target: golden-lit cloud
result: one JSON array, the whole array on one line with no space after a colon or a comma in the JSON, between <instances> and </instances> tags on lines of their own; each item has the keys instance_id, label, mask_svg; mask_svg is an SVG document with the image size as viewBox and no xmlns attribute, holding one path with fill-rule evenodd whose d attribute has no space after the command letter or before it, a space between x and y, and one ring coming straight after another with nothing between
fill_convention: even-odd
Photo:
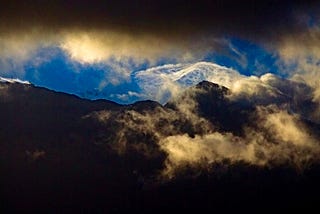
<instances>
[{"instance_id":1,"label":"golden-lit cloud","mask_svg":"<svg viewBox=\"0 0 320 214\"><path fill-rule=\"evenodd\" d=\"M289 112L283 111L278 111L271 114L266 114L265 120L263 126L271 132L273 133L276 138L284 142L291 143L298 146L301 145L311 145L315 143L316 141L310 135L307 131L303 124L299 122L297 116L287 113ZM260 114L265 114L267 112L263 111L263 113L261 111Z\"/></svg>"},{"instance_id":2,"label":"golden-lit cloud","mask_svg":"<svg viewBox=\"0 0 320 214\"><path fill-rule=\"evenodd\" d=\"M154 62L160 58L169 57L178 57L180 58L188 55L188 50L181 44L174 45L171 41L167 41L163 38L149 35L141 35L127 34L111 31L96 31L92 32L67 32L61 42L61 48L67 52L70 55L71 59L84 63L97 63L104 62L111 58L113 58L118 61L125 59L131 58L136 62L142 63L145 61L149 61Z\"/></svg>"},{"instance_id":3,"label":"golden-lit cloud","mask_svg":"<svg viewBox=\"0 0 320 214\"><path fill-rule=\"evenodd\" d=\"M45 33L38 29L34 29L23 32L18 31L16 32L9 32L0 34L0 67L2 73L13 73L20 77L24 72L23 66L30 61L36 64L40 64L44 60L48 59L40 58L37 54L40 48L45 48L50 47L55 45L58 37ZM49 55L51 53L46 53Z\"/></svg>"},{"instance_id":4,"label":"golden-lit cloud","mask_svg":"<svg viewBox=\"0 0 320 214\"><path fill-rule=\"evenodd\" d=\"M161 148L168 154L167 167L163 173L167 176L174 176L175 171L185 166L194 167L209 167L211 164L223 162L225 160L235 163L243 161L254 165L263 166L271 166L279 164L288 163L295 167L299 170L303 170L305 164L310 164L313 160L317 160L320 151L319 142L315 137L308 133L307 128L302 125L294 115L290 115L285 110L281 110L274 106L258 107L257 112L259 116L256 122L259 128L255 129L247 127L244 136L240 137L230 133L214 132L203 135L198 135L191 137L185 134L165 137L160 140Z\"/></svg>"},{"instance_id":5,"label":"golden-lit cloud","mask_svg":"<svg viewBox=\"0 0 320 214\"><path fill-rule=\"evenodd\" d=\"M113 31L112 30L103 30L66 32L61 43L61 47L69 53L72 58L84 63L100 62L112 58L119 61L130 58L139 64L147 61L152 64L162 59L176 59L177 61L184 62L192 61L201 59L206 54L210 51L219 50L225 45L225 41L217 38L211 35L197 34L192 37L187 34L180 37L171 36L169 32L168 35L144 33L130 33Z\"/></svg>"},{"instance_id":6,"label":"golden-lit cloud","mask_svg":"<svg viewBox=\"0 0 320 214\"><path fill-rule=\"evenodd\" d=\"M248 122L237 128L242 129L244 133L240 135L232 131L219 131L218 127L204 117L199 114L199 108L196 96L206 92L202 89L195 87L183 93L179 94L170 101L169 106L173 105L175 110L158 106L151 110L140 112L128 109L119 115L115 112L96 112L90 116L105 124L114 120L121 124L116 136L114 136L112 147L120 154L125 153L128 149L133 147L147 157L153 157L153 150L148 147L155 143L167 156L161 176L172 178L182 169L189 167L193 169L209 169L212 164L227 162L232 165L242 162L261 167L273 167L285 164L299 170L303 170L315 161L319 161L320 148L318 136L305 124L305 118L301 109L294 109L298 112L293 114L290 104L291 100L282 100L282 102L274 102L273 92L281 88L284 81L268 73L267 76L246 78L245 83L246 87L241 87L236 91L229 91L234 95L228 98L237 105L243 105L243 96L239 96L241 89L246 95L246 100L255 99L259 101L253 104L255 108L249 110ZM138 133L144 136L153 136L146 144L139 139L131 138L132 133ZM260 83L262 88L255 93L250 93L250 84L256 85ZM274 87L269 94L262 93L267 87ZM289 92L297 85L286 84Z\"/></svg>"},{"instance_id":7,"label":"golden-lit cloud","mask_svg":"<svg viewBox=\"0 0 320 214\"><path fill-rule=\"evenodd\" d=\"M313 101L319 103L319 110L320 108L320 69L319 65L320 61L320 28L317 25L310 27L305 31L304 31L291 35L283 35L276 45L275 49L279 56L278 64L282 72L289 74L289 78L295 81L302 82L308 85L313 88ZM314 114L315 119L319 121L320 117L320 110Z\"/></svg>"},{"instance_id":8,"label":"golden-lit cloud","mask_svg":"<svg viewBox=\"0 0 320 214\"><path fill-rule=\"evenodd\" d=\"M64 29L53 31L35 27L27 30L20 30L0 34L0 43L1 47L0 54L0 65L2 72L11 72L19 70L23 73L23 66L31 62L36 65L41 64L42 62L50 60L50 57L54 57L54 53L46 53L46 57L39 56L39 52L45 48L57 48L63 51L69 58L71 62L76 62L85 65L89 65L108 64L116 71L122 75L127 76L130 74L132 68L131 64L138 65L145 63L152 65L163 59L167 59L182 62L187 62L199 60L207 53L221 47L220 41L211 38L206 38L199 36L193 38L186 36L184 39L154 34L140 33L135 34L112 30L112 29L97 30L75 29L77 28Z\"/></svg>"},{"instance_id":9,"label":"golden-lit cloud","mask_svg":"<svg viewBox=\"0 0 320 214\"><path fill-rule=\"evenodd\" d=\"M166 164L167 167L163 173L168 177L174 176L176 170L186 165L198 167L199 166L207 167L211 164L222 162L227 159L233 162L242 161L260 163L256 161L254 144L247 144L229 133L224 134L219 132L215 132L201 136L198 135L192 138L187 135L182 135L170 136L161 140L160 143L162 149L169 154Z\"/></svg>"},{"instance_id":10,"label":"golden-lit cloud","mask_svg":"<svg viewBox=\"0 0 320 214\"><path fill-rule=\"evenodd\" d=\"M222 44L221 38L239 38L262 42L269 41L277 44L279 39L290 35L294 38L298 32L308 29L296 18L299 14L316 13L318 4L294 2L290 4L279 2L272 4L261 2L258 6L255 2L239 1L193 1L186 4L180 2L163 1L150 4L143 0L136 2L129 1L103 2L94 0L89 2L85 1L78 1L76 5L69 2L46 3L26 1L22 4L14 1L5 1L0 11L0 65L3 70L12 71L19 67L23 70L23 62L35 59L35 53L40 49L47 46L60 47L73 60L84 64L103 63L111 59L119 61L133 60L136 64L147 62L152 64L164 58L183 62L201 60L206 53L214 51L221 52L227 46L237 57L238 63L245 67L248 62L245 57L234 47L229 44ZM288 55L292 52L289 46L282 50L282 55ZM315 52L319 51L310 44L309 47ZM290 42L290 38L286 37L286 42Z\"/></svg>"},{"instance_id":11,"label":"golden-lit cloud","mask_svg":"<svg viewBox=\"0 0 320 214\"><path fill-rule=\"evenodd\" d=\"M277 49L281 58L287 62L293 61L305 58L306 57L316 58L320 59L320 28L316 26L315 27L311 27L301 32L292 35L288 34L289 35L284 35L280 38L279 43L277 47Z\"/></svg>"}]
</instances>

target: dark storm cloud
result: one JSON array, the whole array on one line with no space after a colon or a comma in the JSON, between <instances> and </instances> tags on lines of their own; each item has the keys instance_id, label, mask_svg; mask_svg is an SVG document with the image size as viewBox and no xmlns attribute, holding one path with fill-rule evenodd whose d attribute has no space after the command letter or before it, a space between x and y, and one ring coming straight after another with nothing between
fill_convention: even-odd
<instances>
[{"instance_id":1,"label":"dark storm cloud","mask_svg":"<svg viewBox=\"0 0 320 214\"><path fill-rule=\"evenodd\" d=\"M264 1L242 0L237 1L225 0L171 1L167 0L161 1L134 0L104 1L93 0L89 1L74 1L68 0L62 1L17 1L3 0L0 6L0 71L6 75L15 72L24 75L24 64L35 59L40 49L48 47L57 47L63 50L70 59L84 64L105 63L110 61L121 62L120 66L114 66L116 71L123 76L128 77L132 69L130 62L132 59L136 65L148 62L151 66L168 59L177 63L201 61L209 53L220 53L231 48L229 38L244 39L267 48L268 52L276 54L283 60L302 49L304 53L312 49L314 53L318 53L319 29L315 27L318 23L320 3L310 1L268 0Z\"/></svg>"},{"instance_id":2,"label":"dark storm cloud","mask_svg":"<svg viewBox=\"0 0 320 214\"><path fill-rule=\"evenodd\" d=\"M124 31L127 33L160 33L164 36L174 34L181 35L196 33L205 33L209 32L227 34L235 34L255 36L256 35L262 36L271 32L287 30L294 31L303 27L304 21L296 20L296 14L306 14L315 13L317 4L312 1L290 1L286 0L280 1L273 0L263 1L246 0L234 1L229 0L219 1L200 0L196 1L182 1L184 0L171 1L167 0L161 1L137 0L133 1L126 0L114 1L40 1L12 1L6 0L1 2L0 16L2 31L29 27L34 26L40 26L50 30L65 28L98 29L111 28L118 31Z\"/></svg>"}]
</instances>

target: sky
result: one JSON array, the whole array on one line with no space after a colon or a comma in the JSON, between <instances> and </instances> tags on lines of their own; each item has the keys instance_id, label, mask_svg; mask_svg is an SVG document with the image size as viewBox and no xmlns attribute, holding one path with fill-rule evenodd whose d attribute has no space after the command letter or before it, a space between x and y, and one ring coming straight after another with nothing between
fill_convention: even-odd
<instances>
[{"instance_id":1,"label":"sky","mask_svg":"<svg viewBox=\"0 0 320 214\"><path fill-rule=\"evenodd\" d=\"M271 73L286 79L304 82L314 89L314 100L320 101L319 77L320 47L319 3L312 1L265 0L259 1L248 0L230 1L209 0L169 1L130 0L110 1L70 1L5 1L1 2L0 15L0 76L8 78L17 78L28 81L35 85L59 91L75 94L81 97L92 99L103 98L126 104L141 100L149 99L165 103L172 96L184 88L204 79L216 80L217 72L220 76L218 83L224 84L233 76L260 76ZM187 83L173 78L170 72L189 71L194 81ZM213 65L225 66L225 78L222 82L220 70ZM202 75L206 69L212 71L212 75ZM200 62L207 62L213 64L196 64ZM229 83L224 86L233 87Z\"/></svg>"}]
</instances>

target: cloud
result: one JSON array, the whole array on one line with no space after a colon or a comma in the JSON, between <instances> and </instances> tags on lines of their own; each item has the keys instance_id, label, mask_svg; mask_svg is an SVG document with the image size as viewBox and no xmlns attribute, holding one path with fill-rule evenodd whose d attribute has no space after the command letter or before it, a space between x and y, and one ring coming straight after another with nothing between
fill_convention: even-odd
<instances>
[{"instance_id":1,"label":"cloud","mask_svg":"<svg viewBox=\"0 0 320 214\"><path fill-rule=\"evenodd\" d=\"M296 60L302 59L310 56L311 60L314 58L320 59L320 48L319 44L320 38L320 30L318 26L316 25L317 26L310 27L304 31L298 33L294 35L286 35L282 36L277 47L280 57L287 62L293 62Z\"/></svg>"},{"instance_id":2,"label":"cloud","mask_svg":"<svg viewBox=\"0 0 320 214\"><path fill-rule=\"evenodd\" d=\"M236 38L256 42L260 45L279 46L282 51L280 55L288 55L292 52L290 48L300 42L290 42L296 37L303 41L303 32L316 42L317 35L316 30L310 31L308 16L313 17L313 22L317 22L317 5L309 2L291 1L263 1L258 4L254 1L243 0L238 2L228 1L191 1L187 3L163 1L151 4L144 1L138 4L127 1L122 1L114 3L95 1L89 3L85 1L78 1L77 4L63 3L58 4L54 3L46 4L39 2L28 5L28 1L23 4L9 1L1 8L0 35L0 63L1 75L23 78L26 65L36 66L53 58L54 53L41 55L43 49L57 48L62 51L71 63L78 63L86 67L105 66L105 79L100 82L99 90L109 84L117 85L123 81L130 81L130 76L139 66L144 67L154 66L165 62L186 64L200 61L207 57L208 53L226 53L230 57L243 67L248 67L249 62L246 54L241 49L232 45L228 39ZM175 91L181 90L168 79L168 85L161 89L166 95L156 94L155 98L163 103ZM317 101L320 93L318 89L314 96ZM312 49L313 45L306 45Z\"/></svg>"},{"instance_id":3,"label":"cloud","mask_svg":"<svg viewBox=\"0 0 320 214\"><path fill-rule=\"evenodd\" d=\"M182 135L170 136L161 140L160 143L161 147L164 151L168 153L168 158L166 162L166 168L164 172L163 172L165 176L171 177L175 175L176 171L185 166L194 167L208 167L212 164L220 162L227 159L233 162L240 161L245 161L252 162L253 159L255 159L254 153L255 153L253 144L247 145L242 142L238 140L231 134L224 134L216 132L202 136L196 135L193 139L187 135Z\"/></svg>"},{"instance_id":4,"label":"cloud","mask_svg":"<svg viewBox=\"0 0 320 214\"><path fill-rule=\"evenodd\" d=\"M24 73L24 67L26 64L31 62L37 64L42 63L39 61L45 61L46 59L39 57L39 50L47 48L54 45L54 38L50 38L50 35L44 36L43 33L37 30L32 30L25 32L21 32L15 33L9 32L5 34L0 34L0 61L1 75L4 75L14 77L23 77Z\"/></svg>"},{"instance_id":5,"label":"cloud","mask_svg":"<svg viewBox=\"0 0 320 214\"><path fill-rule=\"evenodd\" d=\"M93 31L78 31L66 33L61 43L60 47L67 52L72 59L82 63L90 63L88 64L104 62L112 58L117 61L121 61L131 59L137 63L143 63L147 61L153 64L158 60L162 58L178 58L181 60L185 60L192 59L194 54L197 54L198 50L194 47L192 43L187 41L188 40L180 41L167 39L166 37L160 37L155 35L141 34L127 34L110 30L97 30Z\"/></svg>"},{"instance_id":6,"label":"cloud","mask_svg":"<svg viewBox=\"0 0 320 214\"><path fill-rule=\"evenodd\" d=\"M49 3L24 1L24 4L14 1L5 1L0 11L0 40L1 50L0 55L1 67L10 72L19 70L23 73L23 62L33 59L39 48L50 46L60 47L71 59L81 63L88 64L106 62L111 58L121 62L131 60L138 64L147 62L153 64L158 61L169 58L173 61L186 62L195 61L203 58L206 53L214 51L219 52L226 48L227 44L221 41L226 37L234 37L261 42L278 43L278 39L290 35L299 35L299 32L307 30L305 14L310 14L317 20L318 4L307 1L275 1L271 0L256 2L251 0L231 1L191 1L187 3L179 1L163 1L150 4L148 1L143 0L135 2L125 0L117 2L103 2L94 0L89 2L85 1L77 1L76 5L69 2ZM246 56L235 48L229 46L238 57L242 66L246 66Z\"/></svg>"},{"instance_id":7,"label":"cloud","mask_svg":"<svg viewBox=\"0 0 320 214\"><path fill-rule=\"evenodd\" d=\"M269 132L273 133L275 138L283 142L291 143L297 146L309 146L316 143L316 141L308 132L305 126L299 120L298 115L294 115L290 114L284 110L280 110L274 107L270 106L268 107L272 109L272 113L267 114L268 108L258 108L258 112L262 118L264 123L263 122L263 127L267 129Z\"/></svg>"},{"instance_id":8,"label":"cloud","mask_svg":"<svg viewBox=\"0 0 320 214\"><path fill-rule=\"evenodd\" d=\"M302 109L300 105L310 105L306 103L310 101L312 106L314 101L313 87L306 83L303 79L293 78L288 79L282 78L274 74L268 73L258 76L248 76L242 75L238 72L232 69L208 62L200 62L196 63L190 63L170 64L154 67L135 73L135 80L138 84L146 98L155 100L165 104L170 98L175 97L184 92L187 87L195 85L201 81L206 80L229 88L233 92L227 97L232 100L237 100L241 99L251 103L256 102L260 104L269 104L273 103L280 104L288 104L293 110ZM306 116L308 112L299 112L305 116L311 118L311 115ZM310 112L314 108L309 106Z\"/></svg>"},{"instance_id":9,"label":"cloud","mask_svg":"<svg viewBox=\"0 0 320 214\"><path fill-rule=\"evenodd\" d=\"M2 75L16 77L24 77L25 67L31 65L36 67L55 58L60 50L65 55L66 59L72 63L78 63L85 67L103 66L109 67L108 71L114 71L114 75L123 76L123 78L108 78L112 84L118 84L119 80L128 80L130 75L137 67L146 65L152 66L164 60L168 61L191 62L196 61L204 57L208 52L221 48L220 41L200 36L193 38L187 36L183 39L145 33L136 34L123 32L112 29L74 29L76 28L65 29L49 30L43 27L34 27L30 29L23 29L10 32L9 30L4 33L0 34L0 67Z\"/></svg>"},{"instance_id":10,"label":"cloud","mask_svg":"<svg viewBox=\"0 0 320 214\"><path fill-rule=\"evenodd\" d=\"M236 56L232 57L242 68L247 68L248 64L248 60L246 54L241 52L241 51L236 48L230 41L229 44L229 48L231 52L232 53Z\"/></svg>"},{"instance_id":11,"label":"cloud","mask_svg":"<svg viewBox=\"0 0 320 214\"><path fill-rule=\"evenodd\" d=\"M243 77L239 80L235 80L234 85L243 84L243 87L236 87L224 96L229 104L216 111L221 112L236 111L237 115L244 111L248 111L241 119L248 122L242 123L241 127L235 127L244 130L241 135L235 130L224 131L215 124L221 122L219 118L215 118L214 124L200 112L204 106L199 106L198 96L203 94L205 100L207 91L203 88L193 87L174 97L166 107L158 106L142 111L137 108L127 109L120 114L114 113L108 113L98 117L101 122L107 124L115 119L120 124L113 142L113 147L119 154L123 154L132 148L150 158L154 155L154 146L166 153L165 167L160 175L166 178L171 178L176 176L186 167L197 170L211 170L211 166L218 163L236 164L242 162L261 167L274 167L285 165L296 168L298 171L302 171L311 164L318 161L320 149L318 136L315 129L309 126L308 115L303 108L311 110L313 105L306 106L303 97L307 100L313 97L307 95L312 92L308 86L301 83L279 78L272 74L267 74L260 77ZM252 108L242 108L244 99L248 101ZM211 102L223 102L219 99ZM140 137L134 138L134 133ZM150 105L141 103L142 106ZM232 120L237 118L227 118Z\"/></svg>"},{"instance_id":12,"label":"cloud","mask_svg":"<svg viewBox=\"0 0 320 214\"><path fill-rule=\"evenodd\" d=\"M228 97L232 101L242 100L242 102L258 105L266 105L275 104L279 106L284 106L290 111L298 114L304 118L317 123L319 122L319 102L315 98L315 88L302 79L298 77L286 79L273 74L267 73L259 77L257 76L243 77L233 82L230 88L232 92Z\"/></svg>"},{"instance_id":13,"label":"cloud","mask_svg":"<svg viewBox=\"0 0 320 214\"><path fill-rule=\"evenodd\" d=\"M111 94L110 97L112 98L116 97L118 99L123 101L124 102L132 101L133 100L137 99L141 100L145 100L149 98L148 96L147 96L143 93L139 93L132 91L128 91L127 93L119 94Z\"/></svg>"},{"instance_id":14,"label":"cloud","mask_svg":"<svg viewBox=\"0 0 320 214\"><path fill-rule=\"evenodd\" d=\"M289 78L295 81L302 82L310 86L313 90L312 95L313 97L313 101L318 103L319 107L317 108L320 109L320 69L319 65L320 61L320 31L319 27L316 23L314 26L310 26L307 30L294 35L286 35L281 37L280 41L276 45L275 49L279 56L278 64L280 68L283 73L288 74ZM319 121L320 115L320 111L318 110L314 115L315 119Z\"/></svg>"},{"instance_id":15,"label":"cloud","mask_svg":"<svg viewBox=\"0 0 320 214\"><path fill-rule=\"evenodd\" d=\"M196 132L205 132L210 126L206 120L198 116L195 111L197 105L193 99L189 99L189 102L179 102L179 98L175 104L178 109L178 111L169 108L165 108L157 103L152 103L152 101L146 102L141 102L135 106L141 105L143 109L145 107L150 110L141 111L142 112L130 107L130 105L121 112L105 111L94 112L86 116L86 118L92 118L109 127L109 123L117 123L112 125L116 129L116 133L109 142L114 142L111 148L121 154L123 154L134 147L135 151L137 148L144 147L143 151L137 151L148 157L151 156L150 152L154 146L158 147L158 141L165 136L175 135L181 133L181 129L191 133ZM187 96L192 97L194 92L190 92ZM135 135L140 137L134 137Z\"/></svg>"},{"instance_id":16,"label":"cloud","mask_svg":"<svg viewBox=\"0 0 320 214\"><path fill-rule=\"evenodd\" d=\"M317 2L296 0L292 1L285 0L280 2L275 0L271 0L259 1L259 4L252 0L245 0L235 1L227 0L222 2L217 0L211 1L201 0L184 2L179 0L173 1L150 2L145 0L134 1L120 0L116 2L103 2L96 0L89 1L81 0L75 4L71 2L54 2L50 3L40 2L35 2L28 0L23 3L15 1L11 1L5 0L0 12L2 21L0 27L8 30L35 27L42 27L50 29L54 32L58 30L71 28L82 29L110 29L128 34L139 34L144 33L167 35L171 35L168 37L177 37L187 34L191 34L195 35L199 32L213 32L220 35L227 34L240 34L253 36L262 36L266 33L265 37L284 31L293 31L302 28L301 23L301 18L297 21L295 15L303 18L303 14L312 13L317 17Z\"/></svg>"},{"instance_id":17,"label":"cloud","mask_svg":"<svg viewBox=\"0 0 320 214\"><path fill-rule=\"evenodd\" d=\"M99 89L103 88L109 84L117 85L125 81L130 81L130 76L139 66L152 65L162 60L168 60L186 62L202 58L205 53L214 49L213 45L209 47L202 40L187 38L183 40L177 40L150 34L128 34L110 29L96 29L92 30L80 29L67 29L49 30L43 27L34 27L30 29L16 30L12 32L6 31L0 34L0 75L7 77L22 78L26 75L26 68L31 67L37 68L47 62L61 56L72 66L74 71L77 72L83 68L97 68L103 72L105 77L101 82Z\"/></svg>"},{"instance_id":18,"label":"cloud","mask_svg":"<svg viewBox=\"0 0 320 214\"><path fill-rule=\"evenodd\" d=\"M276 88L271 86L264 81L268 76L273 75L271 74L266 74L258 78L257 76L244 77L234 82L230 89L231 89L233 93L231 96L246 96L249 98L257 97L258 98L263 97L263 99L267 98L264 96L271 97L271 99L275 99L280 96L281 96L282 93Z\"/></svg>"},{"instance_id":19,"label":"cloud","mask_svg":"<svg viewBox=\"0 0 320 214\"><path fill-rule=\"evenodd\" d=\"M228 160L232 165L243 161L253 165L262 166L268 166L272 167L283 164L288 164L295 167L298 170L302 170L314 161L318 161L318 156L320 151L319 142L298 119L297 116L289 114L286 110L282 110L274 106L270 106L266 107L258 106L256 112L258 116L255 122L258 128L247 127L244 137L236 136L231 133L214 132L203 135L198 135L191 137L185 134L179 135L175 135L162 138L159 143L161 147L168 155L166 162L166 168L163 172L165 176L172 177L184 167L198 168L198 167L210 169L210 165Z\"/></svg>"}]
</instances>

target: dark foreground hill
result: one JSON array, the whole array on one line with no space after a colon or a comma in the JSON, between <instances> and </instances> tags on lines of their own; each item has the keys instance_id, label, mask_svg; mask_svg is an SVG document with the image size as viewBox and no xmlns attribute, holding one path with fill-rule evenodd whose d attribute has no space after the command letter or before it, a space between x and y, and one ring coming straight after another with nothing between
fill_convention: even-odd
<instances>
[{"instance_id":1,"label":"dark foreground hill","mask_svg":"<svg viewBox=\"0 0 320 214\"><path fill-rule=\"evenodd\" d=\"M184 136L188 139L197 139L197 136L206 136L216 132L242 138L246 133L246 127L260 129L253 121L255 105L246 101L231 101L227 96L231 94L228 89L209 82L203 82L164 106L152 101L144 101L129 105L120 105L106 100L89 101L73 96L19 83L0 83L0 208L6 213L20 212L27 213L43 212L47 213L86 212L94 213L129 212L194 211L259 213L264 211L275 212L280 210L293 211L297 209L307 210L318 209L320 189L320 168L317 162L310 162L302 170L284 161L276 165L259 165L240 159L233 161L224 155L220 161L210 161L206 156L199 161L206 162L204 166L199 166L189 162L177 168L171 176L163 175L170 155L162 146L167 136ZM302 119L303 125L313 132L319 132L319 124Z\"/></svg>"}]
</instances>

